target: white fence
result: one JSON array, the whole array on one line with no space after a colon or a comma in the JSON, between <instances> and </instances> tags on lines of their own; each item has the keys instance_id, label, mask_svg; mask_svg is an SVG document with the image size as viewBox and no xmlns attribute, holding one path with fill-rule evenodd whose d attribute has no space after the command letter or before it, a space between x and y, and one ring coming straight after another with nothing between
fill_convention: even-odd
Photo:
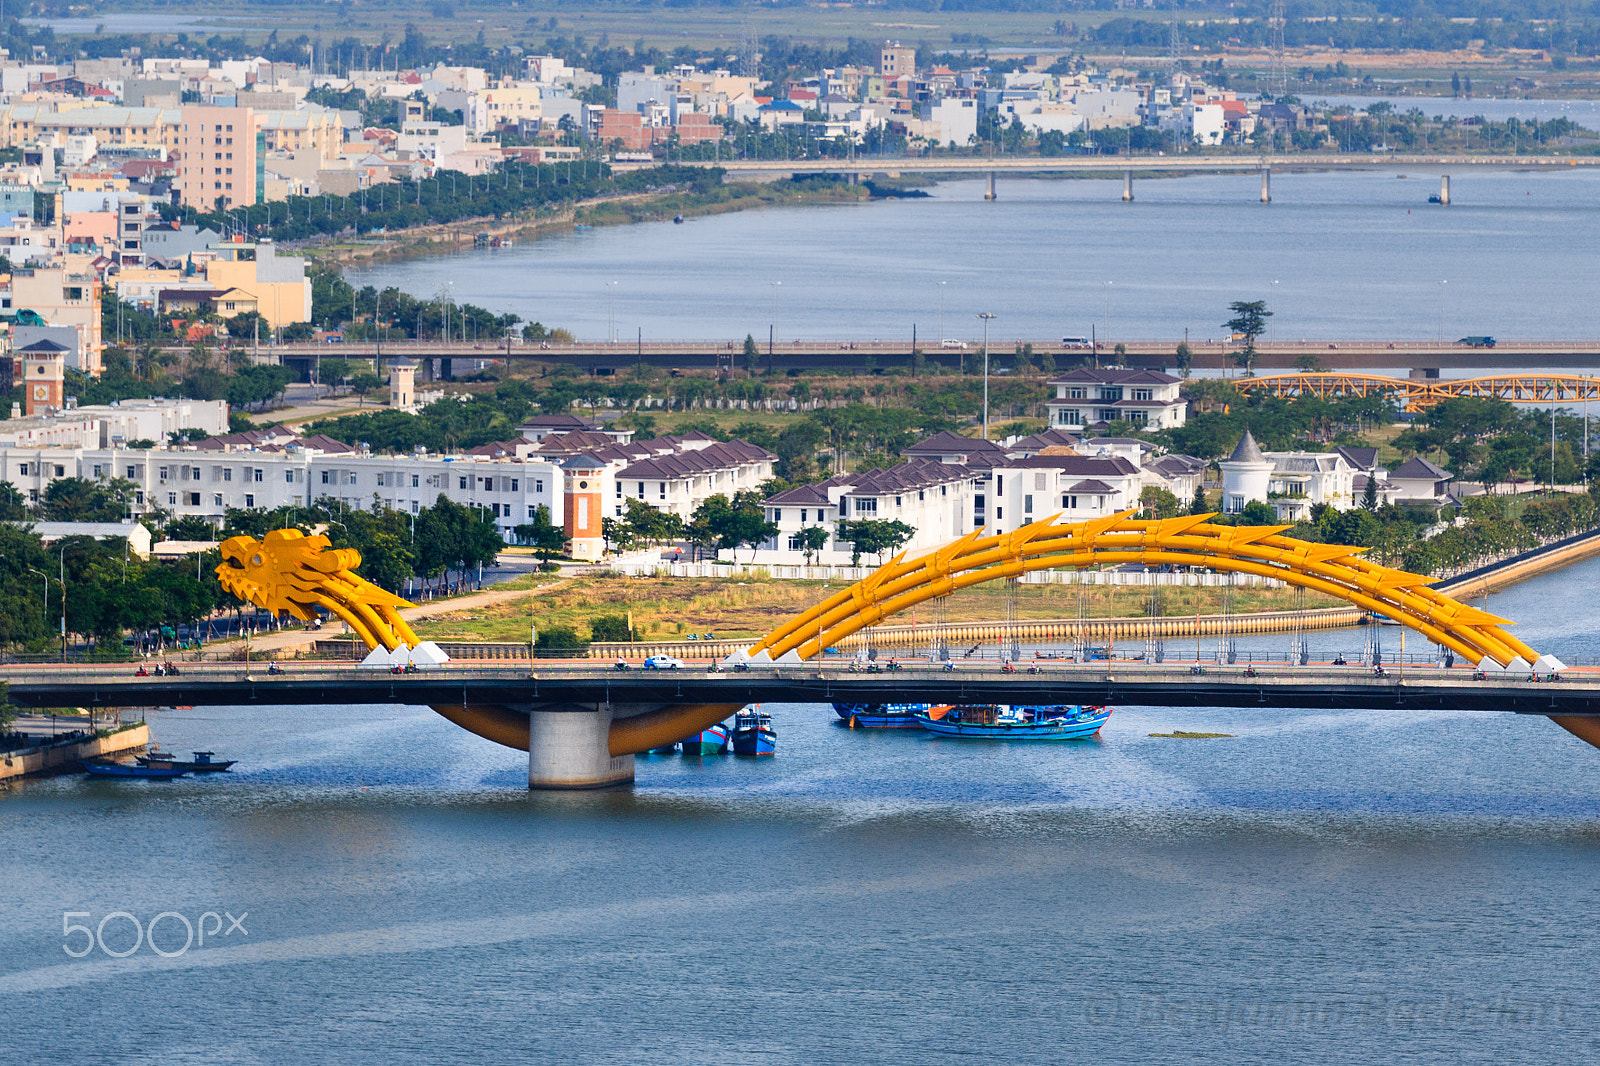
<instances>
[{"instance_id":1,"label":"white fence","mask_svg":"<svg viewBox=\"0 0 1600 1066\"><path fill-rule=\"evenodd\" d=\"M729 564L708 562L670 562L633 559L613 561L609 569L628 576L842 581L852 584L870 575L876 567ZM1018 581L1027 584L1078 584L1116 586L1186 586L1283 587L1283 581L1256 575L1228 574L1208 572L1168 573L1118 570L1047 570L1025 573Z\"/></svg>"}]
</instances>

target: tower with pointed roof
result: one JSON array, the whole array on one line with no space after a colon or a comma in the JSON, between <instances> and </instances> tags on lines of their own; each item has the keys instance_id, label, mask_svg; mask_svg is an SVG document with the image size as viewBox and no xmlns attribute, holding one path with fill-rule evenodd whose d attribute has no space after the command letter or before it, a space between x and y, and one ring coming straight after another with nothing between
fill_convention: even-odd
<instances>
[{"instance_id":1,"label":"tower with pointed roof","mask_svg":"<svg viewBox=\"0 0 1600 1066\"><path fill-rule=\"evenodd\" d=\"M1264 456L1248 427L1229 458L1219 462L1223 483L1222 500L1224 513L1235 514L1243 511L1247 503L1253 500L1266 501L1268 497L1270 478L1275 465Z\"/></svg>"}]
</instances>

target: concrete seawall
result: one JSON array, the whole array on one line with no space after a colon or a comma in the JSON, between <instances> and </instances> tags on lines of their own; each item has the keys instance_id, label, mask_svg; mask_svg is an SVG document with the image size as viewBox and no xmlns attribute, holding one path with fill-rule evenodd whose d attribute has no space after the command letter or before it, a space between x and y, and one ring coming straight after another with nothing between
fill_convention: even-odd
<instances>
[{"instance_id":1,"label":"concrete seawall","mask_svg":"<svg viewBox=\"0 0 1600 1066\"><path fill-rule=\"evenodd\" d=\"M150 741L148 724L140 723L103 737L94 737L18 749L0 756L0 781L29 776L75 771L79 760L144 751Z\"/></svg>"},{"instance_id":2,"label":"concrete seawall","mask_svg":"<svg viewBox=\"0 0 1600 1066\"><path fill-rule=\"evenodd\" d=\"M1600 530L1592 530L1436 583L1434 589L1460 599L1469 598L1490 593L1539 575L1600 554Z\"/></svg>"}]
</instances>

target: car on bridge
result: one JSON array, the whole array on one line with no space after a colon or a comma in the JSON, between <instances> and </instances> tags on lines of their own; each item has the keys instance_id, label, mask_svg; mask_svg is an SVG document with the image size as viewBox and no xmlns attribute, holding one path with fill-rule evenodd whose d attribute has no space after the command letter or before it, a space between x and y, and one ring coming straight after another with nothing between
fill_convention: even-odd
<instances>
[{"instance_id":1,"label":"car on bridge","mask_svg":"<svg viewBox=\"0 0 1600 1066\"><path fill-rule=\"evenodd\" d=\"M968 346L966 342L958 339L951 338L947 338L941 341L941 347L948 349L966 349Z\"/></svg>"},{"instance_id":2,"label":"car on bridge","mask_svg":"<svg viewBox=\"0 0 1600 1066\"><path fill-rule=\"evenodd\" d=\"M660 654L650 656L644 660L644 669L679 669L685 665L682 660L668 655Z\"/></svg>"},{"instance_id":3,"label":"car on bridge","mask_svg":"<svg viewBox=\"0 0 1600 1066\"><path fill-rule=\"evenodd\" d=\"M1470 347L1483 348L1494 348L1497 344L1495 337L1484 335L1478 336L1468 336L1459 339L1456 343Z\"/></svg>"}]
</instances>

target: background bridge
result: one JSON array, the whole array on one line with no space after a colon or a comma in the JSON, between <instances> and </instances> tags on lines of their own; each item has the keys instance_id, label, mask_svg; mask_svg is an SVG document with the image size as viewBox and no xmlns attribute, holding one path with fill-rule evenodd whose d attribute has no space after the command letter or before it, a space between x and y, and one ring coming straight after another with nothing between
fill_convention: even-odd
<instances>
[{"instance_id":1,"label":"background bridge","mask_svg":"<svg viewBox=\"0 0 1600 1066\"><path fill-rule=\"evenodd\" d=\"M1388 394L1404 405L1406 411L1416 413L1450 398L1467 397L1494 399L1526 404L1565 404L1600 399L1600 378L1579 376L1529 373L1454 379L1406 379L1354 373L1301 373L1238 378L1234 386L1240 390L1288 398L1311 396L1325 399Z\"/></svg>"}]
</instances>

